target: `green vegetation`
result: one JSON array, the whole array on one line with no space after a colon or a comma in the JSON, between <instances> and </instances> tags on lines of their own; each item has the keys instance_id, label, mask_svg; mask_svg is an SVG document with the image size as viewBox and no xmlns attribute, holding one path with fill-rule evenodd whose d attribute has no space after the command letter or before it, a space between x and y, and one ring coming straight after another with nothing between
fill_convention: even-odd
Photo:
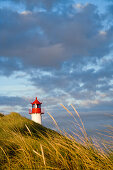
<instances>
[{"instance_id":1,"label":"green vegetation","mask_svg":"<svg viewBox=\"0 0 113 170\"><path fill-rule=\"evenodd\" d=\"M3 117L4 116L1 112L0 115L0 117Z\"/></svg>"},{"instance_id":2,"label":"green vegetation","mask_svg":"<svg viewBox=\"0 0 113 170\"><path fill-rule=\"evenodd\" d=\"M108 149L106 143L104 149L99 149L100 147L94 145L87 135L81 119L75 109L74 109L81 122L81 127L75 118L70 111L69 111L63 106L73 117L75 119L75 123L80 127L81 133L76 133L77 139L67 133L63 132L58 133L54 131L44 127L28 119L23 117L16 113L12 113L8 115L4 116L0 119L0 169L37 169L41 170L46 169L56 169L71 170L92 169L90 170L97 169L113 169L113 158L112 143L110 143ZM57 126L58 126L54 119L52 118Z\"/></svg>"}]
</instances>

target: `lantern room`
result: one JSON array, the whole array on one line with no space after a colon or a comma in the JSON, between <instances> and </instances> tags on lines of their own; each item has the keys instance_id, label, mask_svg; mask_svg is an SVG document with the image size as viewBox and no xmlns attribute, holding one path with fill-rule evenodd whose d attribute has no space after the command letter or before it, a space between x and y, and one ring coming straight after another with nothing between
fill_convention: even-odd
<instances>
[{"instance_id":1,"label":"lantern room","mask_svg":"<svg viewBox=\"0 0 113 170\"><path fill-rule=\"evenodd\" d=\"M29 114L40 113L38 114L43 114L41 111L41 105L42 103L37 100L37 96L35 100L35 101L31 103L32 105L32 112Z\"/></svg>"}]
</instances>

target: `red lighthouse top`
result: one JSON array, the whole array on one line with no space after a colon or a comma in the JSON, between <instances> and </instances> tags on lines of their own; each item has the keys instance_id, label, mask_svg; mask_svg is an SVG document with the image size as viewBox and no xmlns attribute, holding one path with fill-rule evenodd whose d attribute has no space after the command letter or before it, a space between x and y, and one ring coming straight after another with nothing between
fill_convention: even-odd
<instances>
[{"instance_id":1,"label":"red lighthouse top","mask_svg":"<svg viewBox=\"0 0 113 170\"><path fill-rule=\"evenodd\" d=\"M41 114L45 114L43 113L42 113L41 109L41 105L42 103L37 100L37 96L35 100L35 101L31 103L32 105L32 111L29 110L29 114L33 114L36 113Z\"/></svg>"},{"instance_id":2,"label":"red lighthouse top","mask_svg":"<svg viewBox=\"0 0 113 170\"><path fill-rule=\"evenodd\" d=\"M35 100L32 104L31 102L32 106L34 104L43 104L41 103L37 100L37 96Z\"/></svg>"}]
</instances>

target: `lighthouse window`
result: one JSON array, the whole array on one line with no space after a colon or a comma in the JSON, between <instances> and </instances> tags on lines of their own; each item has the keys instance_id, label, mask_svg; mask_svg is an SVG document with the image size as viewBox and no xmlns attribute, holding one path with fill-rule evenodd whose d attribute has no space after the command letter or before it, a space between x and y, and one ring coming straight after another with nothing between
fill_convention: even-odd
<instances>
[{"instance_id":1,"label":"lighthouse window","mask_svg":"<svg viewBox=\"0 0 113 170\"><path fill-rule=\"evenodd\" d=\"M41 108L41 105L39 103L38 108Z\"/></svg>"},{"instance_id":2,"label":"lighthouse window","mask_svg":"<svg viewBox=\"0 0 113 170\"><path fill-rule=\"evenodd\" d=\"M34 105L33 103L32 108L35 108L35 104Z\"/></svg>"}]
</instances>

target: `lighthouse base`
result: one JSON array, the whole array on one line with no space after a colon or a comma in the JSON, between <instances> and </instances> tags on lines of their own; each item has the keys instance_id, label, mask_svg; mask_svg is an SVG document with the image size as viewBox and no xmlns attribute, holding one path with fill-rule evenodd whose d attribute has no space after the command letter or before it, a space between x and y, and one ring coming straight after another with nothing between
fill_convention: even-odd
<instances>
[{"instance_id":1,"label":"lighthouse base","mask_svg":"<svg viewBox=\"0 0 113 170\"><path fill-rule=\"evenodd\" d=\"M32 116L31 117L32 121L33 121L40 124L42 123L42 117L40 113L34 113L30 115Z\"/></svg>"}]
</instances>

